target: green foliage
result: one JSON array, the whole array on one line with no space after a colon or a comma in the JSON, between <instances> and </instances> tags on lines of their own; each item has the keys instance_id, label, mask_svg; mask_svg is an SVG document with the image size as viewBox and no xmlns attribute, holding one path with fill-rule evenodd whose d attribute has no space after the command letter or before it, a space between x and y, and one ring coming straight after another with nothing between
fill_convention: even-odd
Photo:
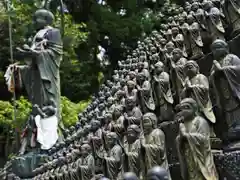
<instances>
[{"instance_id":1,"label":"green foliage","mask_svg":"<svg viewBox=\"0 0 240 180\"><path fill-rule=\"evenodd\" d=\"M8 131L15 128L21 131L24 127L31 111L31 103L29 103L27 99L25 99L22 95L16 102L16 120L14 123L14 106L12 102L6 101L0 101L0 127L4 130L0 133L5 134L5 130ZM91 101L80 101L79 103L75 103L71 102L68 98L62 96L61 99L61 106L62 114L61 112L62 120L64 126L68 127L75 124L77 121L77 115L84 110L89 103Z\"/></svg>"}]
</instances>

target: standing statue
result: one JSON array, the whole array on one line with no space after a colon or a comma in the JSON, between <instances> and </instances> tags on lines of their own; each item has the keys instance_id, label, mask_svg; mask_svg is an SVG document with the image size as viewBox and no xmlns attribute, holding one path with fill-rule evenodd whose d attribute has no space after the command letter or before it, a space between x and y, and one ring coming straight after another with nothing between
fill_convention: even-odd
<instances>
[{"instance_id":1,"label":"standing statue","mask_svg":"<svg viewBox=\"0 0 240 180\"><path fill-rule=\"evenodd\" d=\"M109 178L112 179L119 179L121 176L121 167L122 161L121 163L122 151L122 147L119 145L118 138L117 134L114 132L107 132L106 136L107 150L107 156L104 156L103 159L104 175Z\"/></svg>"},{"instance_id":2,"label":"standing statue","mask_svg":"<svg viewBox=\"0 0 240 180\"><path fill-rule=\"evenodd\" d=\"M145 113L150 111L154 111L155 109L155 105L152 92L151 84L149 80L147 78L144 73L139 73L138 76L138 82L137 89L138 91L140 104L142 112Z\"/></svg>"},{"instance_id":3,"label":"standing statue","mask_svg":"<svg viewBox=\"0 0 240 180\"><path fill-rule=\"evenodd\" d=\"M172 84L172 91L175 95L176 103L179 103L181 100L181 95L184 85L185 75L184 71L184 67L187 61L187 59L183 57L183 53L182 53L181 49L177 48L173 50L173 57L170 66L170 72Z\"/></svg>"},{"instance_id":4,"label":"standing statue","mask_svg":"<svg viewBox=\"0 0 240 180\"><path fill-rule=\"evenodd\" d=\"M210 79L213 85L213 88L216 100L216 104L218 108L222 113L218 116L223 117L223 121L227 124L223 127L227 127L224 129L222 129L224 143L229 145L233 142L237 142L240 140L239 136L240 128L240 100L240 59L235 55L229 53L229 49L228 45L225 41L221 40L215 40L212 45L212 50L214 58ZM231 148L237 148L233 144Z\"/></svg>"},{"instance_id":5,"label":"standing statue","mask_svg":"<svg viewBox=\"0 0 240 180\"><path fill-rule=\"evenodd\" d=\"M53 102L56 104L58 117L60 118L60 81L59 70L63 52L62 41L61 35L59 29L53 28L52 26L54 19L54 15L49 11L44 9L40 9L35 12L34 17L34 24L37 32L33 39L31 47L24 45L23 48L16 48L26 58L26 65L19 66L11 65L20 70L22 82L23 82L29 97L29 99L33 105L36 104L41 108L45 105Z\"/></svg>"},{"instance_id":6,"label":"standing statue","mask_svg":"<svg viewBox=\"0 0 240 180\"><path fill-rule=\"evenodd\" d=\"M214 7L213 2L209 0L204 0L202 4L205 11L205 14L207 22L208 30L209 30L212 41L212 42L216 40L216 39L220 39L225 40L225 36L224 38L225 32L221 18L221 14L220 10L216 7Z\"/></svg>"},{"instance_id":7,"label":"standing statue","mask_svg":"<svg viewBox=\"0 0 240 180\"><path fill-rule=\"evenodd\" d=\"M140 154L141 156L140 149L141 147L139 137L141 130L138 125L130 125L127 129L127 135L126 140L128 140L124 143L124 147L123 164L123 168L124 172L128 172L129 171L133 172L139 177L141 174L141 159Z\"/></svg>"},{"instance_id":8,"label":"standing statue","mask_svg":"<svg viewBox=\"0 0 240 180\"><path fill-rule=\"evenodd\" d=\"M177 107L176 121L180 121L179 128L179 134L176 139L181 171L182 178L185 180L218 180L218 176L214 162L212 152L211 153L210 137L211 131L208 123L206 119L199 115L198 106L196 101L191 98L187 98L182 100L180 104Z\"/></svg>"},{"instance_id":9,"label":"standing statue","mask_svg":"<svg viewBox=\"0 0 240 180\"><path fill-rule=\"evenodd\" d=\"M185 86L183 90L183 93L185 97L190 97L194 99L199 107L199 112L203 113L204 117L212 123L216 123L216 119L215 116L213 112L213 108L209 93L209 85L208 78L204 75L199 73L199 67L196 61L189 61L185 64L184 71L186 73L187 77L185 81Z\"/></svg>"},{"instance_id":10,"label":"standing statue","mask_svg":"<svg viewBox=\"0 0 240 180\"><path fill-rule=\"evenodd\" d=\"M172 107L173 103L173 99L170 87L170 80L169 75L168 73L164 71L164 65L160 60L159 62L155 64L155 67L153 79L153 86L154 98L157 110L159 114L159 121L158 123L165 121L169 121L172 119L173 115L173 109Z\"/></svg>"},{"instance_id":11,"label":"standing statue","mask_svg":"<svg viewBox=\"0 0 240 180\"><path fill-rule=\"evenodd\" d=\"M171 179L168 163L166 151L165 138L163 131L157 128L157 118L155 114L153 113L148 113L144 114L143 119L141 123L141 125L143 133L141 137L140 138L141 146L141 150L145 167L142 169L143 173L143 177L146 177L148 169L149 169L155 166L160 166L166 169L168 172L169 179Z\"/></svg>"},{"instance_id":12,"label":"standing statue","mask_svg":"<svg viewBox=\"0 0 240 180\"><path fill-rule=\"evenodd\" d=\"M239 33L240 31L240 5L239 1L233 0L225 0L223 4L223 12L226 18L226 20L228 24L232 29L232 37L236 37Z\"/></svg>"},{"instance_id":13,"label":"standing statue","mask_svg":"<svg viewBox=\"0 0 240 180\"><path fill-rule=\"evenodd\" d=\"M179 28L177 27L173 27L172 30L173 35L172 40L174 42L175 46L176 47L182 50L182 54L184 57L188 57L186 50L186 48L184 42L184 38L183 33L182 35L179 31Z\"/></svg>"}]
</instances>

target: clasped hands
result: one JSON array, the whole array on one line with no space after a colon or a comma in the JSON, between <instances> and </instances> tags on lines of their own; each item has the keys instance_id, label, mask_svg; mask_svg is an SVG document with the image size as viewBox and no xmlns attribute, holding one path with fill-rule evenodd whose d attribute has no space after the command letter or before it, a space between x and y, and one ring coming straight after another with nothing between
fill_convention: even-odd
<instances>
[{"instance_id":1,"label":"clasped hands","mask_svg":"<svg viewBox=\"0 0 240 180\"><path fill-rule=\"evenodd\" d=\"M17 51L24 55L35 56L39 54L40 52L40 50L32 49L26 44L25 45L24 43L23 48L18 47L15 49L19 50Z\"/></svg>"}]
</instances>

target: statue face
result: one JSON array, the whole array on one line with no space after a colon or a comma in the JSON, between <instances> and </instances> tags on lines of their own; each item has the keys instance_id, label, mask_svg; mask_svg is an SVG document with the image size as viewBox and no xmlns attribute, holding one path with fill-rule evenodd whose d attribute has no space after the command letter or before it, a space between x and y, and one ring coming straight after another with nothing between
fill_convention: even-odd
<instances>
[{"instance_id":1,"label":"statue face","mask_svg":"<svg viewBox=\"0 0 240 180\"><path fill-rule=\"evenodd\" d=\"M186 103L181 103L183 104L180 104L177 108L178 113L176 114L176 118L181 118L181 117L185 119L190 119L188 118L193 117L195 112L194 111L190 104Z\"/></svg>"},{"instance_id":2,"label":"statue face","mask_svg":"<svg viewBox=\"0 0 240 180\"><path fill-rule=\"evenodd\" d=\"M177 61L178 60L182 57L182 53L179 51L173 51L172 53L173 57L173 61Z\"/></svg>"},{"instance_id":3,"label":"statue face","mask_svg":"<svg viewBox=\"0 0 240 180\"><path fill-rule=\"evenodd\" d=\"M89 148L88 148L83 145L81 148L81 153L83 157L86 157L89 153Z\"/></svg>"},{"instance_id":4,"label":"statue face","mask_svg":"<svg viewBox=\"0 0 240 180\"><path fill-rule=\"evenodd\" d=\"M129 129L127 131L127 138L128 142L132 142L132 141L136 140L137 136L136 132L133 131L135 130Z\"/></svg>"},{"instance_id":5,"label":"statue face","mask_svg":"<svg viewBox=\"0 0 240 180\"><path fill-rule=\"evenodd\" d=\"M112 146L113 145L115 144L115 140L111 135L107 135L107 141L108 145Z\"/></svg>"},{"instance_id":6,"label":"statue face","mask_svg":"<svg viewBox=\"0 0 240 180\"><path fill-rule=\"evenodd\" d=\"M155 66L155 70L156 74L159 74L163 72L163 66L157 65L159 66Z\"/></svg>"},{"instance_id":7,"label":"statue face","mask_svg":"<svg viewBox=\"0 0 240 180\"><path fill-rule=\"evenodd\" d=\"M192 77L196 75L198 73L198 69L195 65L191 64L187 64L184 69L185 69L186 74L188 77Z\"/></svg>"},{"instance_id":8,"label":"statue face","mask_svg":"<svg viewBox=\"0 0 240 180\"><path fill-rule=\"evenodd\" d=\"M228 51L227 50L226 48L225 48L216 47L212 49L213 57L217 60L219 60L226 55Z\"/></svg>"},{"instance_id":9,"label":"statue face","mask_svg":"<svg viewBox=\"0 0 240 180\"><path fill-rule=\"evenodd\" d=\"M149 133L153 128L153 125L151 119L150 120L147 116L147 118L144 118L142 122L143 124L142 123L143 128L143 132L145 133Z\"/></svg>"}]
</instances>

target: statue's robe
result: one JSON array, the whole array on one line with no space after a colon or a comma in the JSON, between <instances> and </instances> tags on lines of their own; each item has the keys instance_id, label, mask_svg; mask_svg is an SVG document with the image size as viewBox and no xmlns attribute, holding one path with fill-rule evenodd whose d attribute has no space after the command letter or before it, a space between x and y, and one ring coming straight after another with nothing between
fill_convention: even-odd
<instances>
[{"instance_id":1,"label":"statue's robe","mask_svg":"<svg viewBox=\"0 0 240 180\"><path fill-rule=\"evenodd\" d=\"M183 34L179 34L181 33L178 34L174 37L172 41L174 42L175 46L176 47L180 49L181 51L182 49L183 56L187 58L188 56L187 51L186 53L186 48L184 42L184 38Z\"/></svg>"},{"instance_id":2,"label":"statue's robe","mask_svg":"<svg viewBox=\"0 0 240 180\"><path fill-rule=\"evenodd\" d=\"M210 79L213 85L213 89L215 94L216 102L217 107L221 110L223 118L227 125L226 129L225 129L227 134L224 135L226 135L228 139L233 139L238 138L237 132L239 132L240 128L240 60L237 56L232 54L229 54L219 62L222 66L222 70L216 71L211 71L211 74Z\"/></svg>"},{"instance_id":3,"label":"statue's robe","mask_svg":"<svg viewBox=\"0 0 240 180\"><path fill-rule=\"evenodd\" d=\"M125 121L124 119L124 124L127 123L125 124L129 125L133 124L140 125L141 120L142 116L142 113L139 107L135 106L132 110L127 110L126 112Z\"/></svg>"},{"instance_id":4,"label":"statue's robe","mask_svg":"<svg viewBox=\"0 0 240 180\"><path fill-rule=\"evenodd\" d=\"M210 136L210 128L208 122L203 118L197 115L192 121L184 123L186 127L188 136L183 138L177 136L176 140L179 157L181 172L183 179L194 180L218 180L218 175L214 163L213 156L211 151Z\"/></svg>"},{"instance_id":5,"label":"statue's robe","mask_svg":"<svg viewBox=\"0 0 240 180\"><path fill-rule=\"evenodd\" d=\"M120 145L116 144L114 147L109 150L109 155L108 157L104 157L104 161L103 165L104 169L104 175L109 178L119 180L121 177L121 167L122 147Z\"/></svg>"},{"instance_id":6,"label":"statue's robe","mask_svg":"<svg viewBox=\"0 0 240 180\"><path fill-rule=\"evenodd\" d=\"M54 172L55 179L53 180L61 180L60 175L59 176L61 169L61 167L59 165Z\"/></svg>"},{"instance_id":7,"label":"statue's robe","mask_svg":"<svg viewBox=\"0 0 240 180\"><path fill-rule=\"evenodd\" d=\"M165 136L162 130L156 128L149 134L148 135L144 135L143 141L145 146L141 145L141 149L144 163L145 167L143 171L144 177L146 177L146 174L148 170L155 166L159 166L165 169L168 173L169 180L171 180L170 172L167 158L165 140Z\"/></svg>"},{"instance_id":8,"label":"statue's robe","mask_svg":"<svg viewBox=\"0 0 240 180\"><path fill-rule=\"evenodd\" d=\"M79 175L77 163L77 161L73 162L68 166L70 166L69 170L69 174L70 180L80 180Z\"/></svg>"},{"instance_id":9,"label":"statue's robe","mask_svg":"<svg viewBox=\"0 0 240 180\"><path fill-rule=\"evenodd\" d=\"M134 89L131 91L128 90L127 85L125 88L126 98L131 97L133 97L136 103L138 99L137 96L137 92L138 94L137 89Z\"/></svg>"},{"instance_id":10,"label":"statue's robe","mask_svg":"<svg viewBox=\"0 0 240 180\"><path fill-rule=\"evenodd\" d=\"M183 58L181 58L175 62L171 61L171 70L170 72L172 83L173 92L177 95L175 96L178 97L178 102L182 101L181 100L181 95L184 85L185 75L184 71L184 67L187 61L187 59Z\"/></svg>"},{"instance_id":11,"label":"statue's robe","mask_svg":"<svg viewBox=\"0 0 240 180\"><path fill-rule=\"evenodd\" d=\"M211 100L209 94L209 87L208 78L202 74L197 74L197 75L190 79L190 83L191 83L193 87L192 88L187 90L185 89L184 91L185 97L190 97L194 99L197 103L200 109L200 110L203 114L211 123L215 123L217 121L213 112L213 108Z\"/></svg>"},{"instance_id":12,"label":"statue's robe","mask_svg":"<svg viewBox=\"0 0 240 180\"><path fill-rule=\"evenodd\" d=\"M139 178L141 174L141 156L141 146L140 141L138 138L136 141L131 144L130 144L126 141L124 144L124 150L125 152L123 156L123 168L124 172L134 172Z\"/></svg>"},{"instance_id":13,"label":"statue's robe","mask_svg":"<svg viewBox=\"0 0 240 180\"><path fill-rule=\"evenodd\" d=\"M68 172L68 167L66 164L62 166L59 172L59 180L70 180Z\"/></svg>"},{"instance_id":14,"label":"statue's robe","mask_svg":"<svg viewBox=\"0 0 240 180\"><path fill-rule=\"evenodd\" d=\"M168 73L164 72L163 72L159 75L154 75L153 80L153 86L155 103L157 108L159 108L159 115L160 113L159 120L160 122L164 121L168 121L172 119L173 111L173 106L172 108L173 103L173 99L172 94L170 87L170 79Z\"/></svg>"},{"instance_id":15,"label":"statue's robe","mask_svg":"<svg viewBox=\"0 0 240 180\"><path fill-rule=\"evenodd\" d=\"M181 32L183 33L184 38L184 42L188 56L191 52L191 42L190 38L191 39L189 31L189 25L188 23L184 23L180 25Z\"/></svg>"},{"instance_id":16,"label":"statue's robe","mask_svg":"<svg viewBox=\"0 0 240 180\"><path fill-rule=\"evenodd\" d=\"M55 170L57 169L53 168L50 170L50 180L55 180Z\"/></svg>"},{"instance_id":17,"label":"statue's robe","mask_svg":"<svg viewBox=\"0 0 240 180\"><path fill-rule=\"evenodd\" d=\"M232 29L233 36L235 36L239 34L240 26L240 5L239 1L235 0L226 0L225 2L224 0L223 8L223 12L229 25L233 28Z\"/></svg>"},{"instance_id":18,"label":"statue's robe","mask_svg":"<svg viewBox=\"0 0 240 180\"><path fill-rule=\"evenodd\" d=\"M212 42L216 40L216 39L220 39L225 40L224 35L225 31L221 20L221 13L219 9L215 7L212 7L209 11L208 13L207 11L207 23L210 34L212 41Z\"/></svg>"},{"instance_id":19,"label":"statue's robe","mask_svg":"<svg viewBox=\"0 0 240 180\"><path fill-rule=\"evenodd\" d=\"M95 174L95 163L94 158L92 154L90 154L86 157L83 157L78 159L77 163L78 169L78 175L80 180L88 180L92 178Z\"/></svg>"},{"instance_id":20,"label":"statue's robe","mask_svg":"<svg viewBox=\"0 0 240 180\"><path fill-rule=\"evenodd\" d=\"M60 119L60 76L59 74L60 64L62 57L63 52L61 35L59 30L51 27L47 27L39 31L35 36L33 40L31 48L34 49L41 49L41 51L36 57L31 59L28 65L20 66L21 77L25 87L30 100L32 104L36 104L43 108L43 105L46 105L52 101L56 103L58 116Z\"/></svg>"},{"instance_id":21,"label":"statue's robe","mask_svg":"<svg viewBox=\"0 0 240 180\"><path fill-rule=\"evenodd\" d=\"M155 110L155 102L154 102L152 90L150 81L146 80L141 84L141 90L138 89L139 97L140 104L142 112L145 113L150 112Z\"/></svg>"},{"instance_id":22,"label":"statue's robe","mask_svg":"<svg viewBox=\"0 0 240 180\"><path fill-rule=\"evenodd\" d=\"M123 143L124 131L125 131L124 126L124 116L122 115L115 120L111 121L111 131L116 133L118 136L121 142L122 143Z\"/></svg>"},{"instance_id":23,"label":"statue's robe","mask_svg":"<svg viewBox=\"0 0 240 180\"><path fill-rule=\"evenodd\" d=\"M211 37L210 36L210 32L208 28L207 22L205 14L205 11L203 9L199 8L198 9L194 15L194 16L199 24L200 26L200 30L201 36L203 39Z\"/></svg>"},{"instance_id":24,"label":"statue's robe","mask_svg":"<svg viewBox=\"0 0 240 180\"><path fill-rule=\"evenodd\" d=\"M203 44L200 32L200 27L198 23L197 22L193 22L190 26L189 24L190 39L191 45L192 57L195 57L202 56L202 50Z\"/></svg>"}]
</instances>

